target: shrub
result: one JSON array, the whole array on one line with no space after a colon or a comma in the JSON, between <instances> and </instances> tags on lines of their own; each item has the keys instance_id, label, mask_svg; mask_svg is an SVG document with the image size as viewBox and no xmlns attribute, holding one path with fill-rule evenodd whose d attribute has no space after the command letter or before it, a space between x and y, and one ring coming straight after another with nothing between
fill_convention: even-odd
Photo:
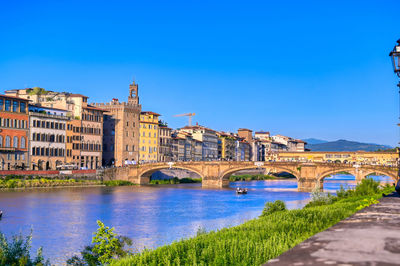
<instances>
[{"instance_id":1,"label":"shrub","mask_svg":"<svg viewBox=\"0 0 400 266\"><path fill-rule=\"evenodd\" d=\"M67 260L67 265L75 266L96 265L106 265L111 263L114 259L129 255L132 253L126 250L125 251L124 247L132 245L132 241L128 238L123 236L119 236L114 232L114 228L110 228L100 221L98 219L97 223L99 227L95 233L92 239L92 246L86 246L81 253L82 258L75 256Z\"/></svg>"},{"instance_id":2,"label":"shrub","mask_svg":"<svg viewBox=\"0 0 400 266\"><path fill-rule=\"evenodd\" d=\"M30 256L30 252L32 236L32 233L26 237L23 237L21 234L13 236L11 241L8 241L4 234L0 233L0 265L34 265L41 266L50 265L50 262L45 260L42 254L42 248L38 248L36 257L32 259Z\"/></svg>"},{"instance_id":3,"label":"shrub","mask_svg":"<svg viewBox=\"0 0 400 266\"><path fill-rule=\"evenodd\" d=\"M311 193L311 201L304 207L306 208L310 207L326 205L331 204L337 199L333 196L331 194L322 192L320 186L320 185L319 181Z\"/></svg>"},{"instance_id":4,"label":"shrub","mask_svg":"<svg viewBox=\"0 0 400 266\"><path fill-rule=\"evenodd\" d=\"M375 181L371 178L364 178L356 187L354 193L357 196L362 196L374 194L378 193L380 189L379 190L380 183L379 181Z\"/></svg>"},{"instance_id":5,"label":"shrub","mask_svg":"<svg viewBox=\"0 0 400 266\"><path fill-rule=\"evenodd\" d=\"M268 202L266 203L262 213L261 216L261 217L270 215L271 214L280 211L284 211L286 210L286 206L284 202L280 200L276 200L275 202Z\"/></svg>"}]
</instances>

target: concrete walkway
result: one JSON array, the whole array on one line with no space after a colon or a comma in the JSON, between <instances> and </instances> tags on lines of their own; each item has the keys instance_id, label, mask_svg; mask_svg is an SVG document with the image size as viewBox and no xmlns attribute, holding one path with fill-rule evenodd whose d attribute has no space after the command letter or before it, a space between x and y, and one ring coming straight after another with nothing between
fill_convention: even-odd
<instances>
[{"instance_id":1,"label":"concrete walkway","mask_svg":"<svg viewBox=\"0 0 400 266\"><path fill-rule=\"evenodd\" d=\"M400 265L400 197L396 192L386 197L379 199L380 203L366 208L326 230L317 234L276 258L268 261L268 265L359 265Z\"/></svg>"}]
</instances>

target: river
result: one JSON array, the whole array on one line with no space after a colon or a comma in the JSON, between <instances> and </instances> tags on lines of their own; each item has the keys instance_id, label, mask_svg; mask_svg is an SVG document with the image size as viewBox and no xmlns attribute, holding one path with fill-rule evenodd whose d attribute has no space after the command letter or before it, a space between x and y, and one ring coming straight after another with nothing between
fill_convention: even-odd
<instances>
[{"instance_id":1,"label":"river","mask_svg":"<svg viewBox=\"0 0 400 266\"><path fill-rule=\"evenodd\" d=\"M3 217L0 221L0 231L9 236L21 232L25 235L33 229L33 241L32 245L34 253L39 246L43 247L45 257L50 259L52 264L62 264L86 245L90 244L92 234L97 228L96 220L102 220L106 225L114 227L117 233L132 238L135 250L141 250L145 248L154 248L184 238L194 236L199 229L209 231L237 225L260 215L266 201L284 200L290 209L303 207L309 200L310 193L298 192L296 179L284 180L248 181L231 183L230 188L222 189L203 189L200 184L161 185L155 186L104 187L33 189L0 192L0 209L4 212ZM338 175L333 178L325 180L324 187L326 191L334 192L342 186L351 187L355 185L354 176ZM235 195L235 187L247 187L249 191L248 195ZM389 178L384 178L382 182L391 182Z\"/></svg>"}]
</instances>

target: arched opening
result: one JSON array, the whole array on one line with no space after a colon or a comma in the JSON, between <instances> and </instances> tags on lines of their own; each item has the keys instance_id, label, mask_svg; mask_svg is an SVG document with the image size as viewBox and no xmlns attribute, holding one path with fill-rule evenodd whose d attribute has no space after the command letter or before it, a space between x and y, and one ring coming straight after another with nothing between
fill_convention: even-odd
<instances>
[{"instance_id":1,"label":"arched opening","mask_svg":"<svg viewBox=\"0 0 400 266\"><path fill-rule=\"evenodd\" d=\"M374 171L376 172L372 172L366 175L365 178L371 178L376 181L380 182L382 185L391 184L395 182L397 180L395 176L387 175L389 174L378 171Z\"/></svg>"},{"instance_id":2,"label":"arched opening","mask_svg":"<svg viewBox=\"0 0 400 266\"><path fill-rule=\"evenodd\" d=\"M347 170L336 170L324 175L320 180L321 184L323 187L323 191L326 192L334 193L342 187L346 190L350 189L355 187L357 183L355 175L353 171Z\"/></svg>"},{"instance_id":3,"label":"arched opening","mask_svg":"<svg viewBox=\"0 0 400 266\"><path fill-rule=\"evenodd\" d=\"M140 184L171 184L192 183L201 183L203 179L200 173L195 170L187 168L181 167L170 167L172 168L167 167L161 167L150 170L143 173L140 177Z\"/></svg>"},{"instance_id":4,"label":"arched opening","mask_svg":"<svg viewBox=\"0 0 400 266\"><path fill-rule=\"evenodd\" d=\"M277 168L259 167L254 166L241 169L237 169L231 170L227 172L223 175L223 180L229 180L229 186L234 188L241 187L245 187L251 189L258 189L274 191L278 191L297 190L298 186L298 178L297 173L295 173L289 169L281 168Z\"/></svg>"},{"instance_id":5,"label":"arched opening","mask_svg":"<svg viewBox=\"0 0 400 266\"><path fill-rule=\"evenodd\" d=\"M37 166L38 168L38 170L43 170L43 162L45 161L41 160L38 160Z\"/></svg>"}]
</instances>

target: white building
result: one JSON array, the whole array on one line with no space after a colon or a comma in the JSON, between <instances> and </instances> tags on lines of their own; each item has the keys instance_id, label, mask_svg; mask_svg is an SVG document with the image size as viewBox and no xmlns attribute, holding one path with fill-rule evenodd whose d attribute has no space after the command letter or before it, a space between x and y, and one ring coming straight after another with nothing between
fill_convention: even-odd
<instances>
[{"instance_id":1,"label":"white building","mask_svg":"<svg viewBox=\"0 0 400 266\"><path fill-rule=\"evenodd\" d=\"M29 135L29 146L30 168L34 170L44 170L57 169L57 166L65 165L66 151L66 125L69 118L66 116L68 111L64 110L33 105L29 105L29 122L30 126Z\"/></svg>"}]
</instances>

